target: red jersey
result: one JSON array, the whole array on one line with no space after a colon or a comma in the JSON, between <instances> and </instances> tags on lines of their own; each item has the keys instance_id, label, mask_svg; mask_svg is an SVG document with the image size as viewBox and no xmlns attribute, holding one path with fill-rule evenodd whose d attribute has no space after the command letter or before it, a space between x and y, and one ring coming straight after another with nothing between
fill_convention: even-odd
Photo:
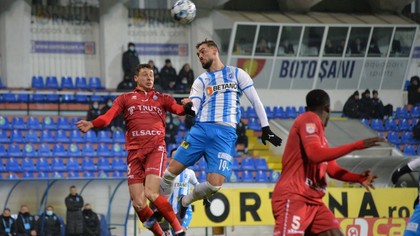
<instances>
[{"instance_id":1,"label":"red jersey","mask_svg":"<svg viewBox=\"0 0 420 236\"><path fill-rule=\"evenodd\" d=\"M290 199L299 200L313 204L322 204L322 198L325 194L327 184L326 177L326 172L332 177L338 179L351 182L364 182L364 177L360 175L352 173L338 166L335 160L336 159L354 150L363 148L364 144L362 140L349 144L334 148L329 148L327 139L324 134L324 127L319 116L312 112L306 112L298 117L291 128L290 131L282 160L282 165L283 169L280 178L275 187L272 197L274 201L282 199Z\"/></svg>"},{"instance_id":2,"label":"red jersey","mask_svg":"<svg viewBox=\"0 0 420 236\"><path fill-rule=\"evenodd\" d=\"M115 99L111 108L103 115L92 121L93 127L105 127L117 116L123 112L126 128L126 150L132 150L144 148L152 148L158 145L165 145L165 127L166 113L167 111L174 114L181 115L185 114L183 107L177 103L172 97L157 92L153 89L147 92L141 90L137 88L135 91L122 94Z\"/></svg>"}]
</instances>

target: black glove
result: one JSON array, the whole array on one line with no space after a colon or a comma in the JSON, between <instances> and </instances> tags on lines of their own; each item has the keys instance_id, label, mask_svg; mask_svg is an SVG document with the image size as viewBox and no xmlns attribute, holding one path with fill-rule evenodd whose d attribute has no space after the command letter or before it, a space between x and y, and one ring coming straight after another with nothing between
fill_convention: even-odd
<instances>
[{"instance_id":1,"label":"black glove","mask_svg":"<svg viewBox=\"0 0 420 236\"><path fill-rule=\"evenodd\" d=\"M407 173L410 173L411 171L411 169L407 166L409 165L406 165L401 168L398 168L392 175L391 179L393 184L395 185L399 178L403 175Z\"/></svg>"},{"instance_id":2,"label":"black glove","mask_svg":"<svg viewBox=\"0 0 420 236\"><path fill-rule=\"evenodd\" d=\"M203 201L203 205L205 208L209 208L211 204L211 200L207 198L204 198Z\"/></svg>"},{"instance_id":3,"label":"black glove","mask_svg":"<svg viewBox=\"0 0 420 236\"><path fill-rule=\"evenodd\" d=\"M191 102L189 102L184 105L183 106L185 113L192 116L195 116L195 111L192 110L193 103Z\"/></svg>"},{"instance_id":4,"label":"black glove","mask_svg":"<svg viewBox=\"0 0 420 236\"><path fill-rule=\"evenodd\" d=\"M269 126L264 126L266 127L262 127L262 133L261 140L264 145L266 145L266 141L268 141L274 145L276 147L281 145L282 141L282 139L275 134L270 130Z\"/></svg>"}]
</instances>

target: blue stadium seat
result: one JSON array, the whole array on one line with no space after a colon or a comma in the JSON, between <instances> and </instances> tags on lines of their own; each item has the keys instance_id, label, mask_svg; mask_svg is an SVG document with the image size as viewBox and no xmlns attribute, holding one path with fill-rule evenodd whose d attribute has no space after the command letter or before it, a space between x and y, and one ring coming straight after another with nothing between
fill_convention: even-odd
<instances>
[{"instance_id":1,"label":"blue stadium seat","mask_svg":"<svg viewBox=\"0 0 420 236\"><path fill-rule=\"evenodd\" d=\"M41 93L35 93L31 95L31 102L34 103L44 103L45 101L45 94Z\"/></svg>"},{"instance_id":2,"label":"blue stadium seat","mask_svg":"<svg viewBox=\"0 0 420 236\"><path fill-rule=\"evenodd\" d=\"M67 171L67 169L64 163L63 159L59 158L55 158L52 160L51 167L52 165L52 170L55 171Z\"/></svg>"},{"instance_id":3,"label":"blue stadium seat","mask_svg":"<svg viewBox=\"0 0 420 236\"><path fill-rule=\"evenodd\" d=\"M60 100L59 95L55 93L50 93L52 94L46 94L45 99L46 102L51 103L58 103Z\"/></svg>"},{"instance_id":4,"label":"blue stadium seat","mask_svg":"<svg viewBox=\"0 0 420 236\"><path fill-rule=\"evenodd\" d=\"M92 159L87 157L85 157L82 161L82 166L81 164L82 170L87 171L96 171L97 168L96 167Z\"/></svg>"},{"instance_id":5,"label":"blue stadium seat","mask_svg":"<svg viewBox=\"0 0 420 236\"><path fill-rule=\"evenodd\" d=\"M88 89L95 90L100 90L104 89L104 88L101 83L101 81L99 77L91 77L89 78Z\"/></svg>"},{"instance_id":6,"label":"blue stadium seat","mask_svg":"<svg viewBox=\"0 0 420 236\"><path fill-rule=\"evenodd\" d=\"M278 118L283 119L287 118L286 114L283 107L281 106L275 106L273 109L273 114L274 118Z\"/></svg>"},{"instance_id":7,"label":"blue stadium seat","mask_svg":"<svg viewBox=\"0 0 420 236\"><path fill-rule=\"evenodd\" d=\"M75 101L75 96L72 94L62 94L61 97L61 102L64 103L74 103Z\"/></svg>"},{"instance_id":8,"label":"blue stadium seat","mask_svg":"<svg viewBox=\"0 0 420 236\"><path fill-rule=\"evenodd\" d=\"M413 137L412 132L408 131L404 132L403 132L401 136L401 144L416 144L417 142Z\"/></svg>"},{"instance_id":9,"label":"blue stadium seat","mask_svg":"<svg viewBox=\"0 0 420 236\"><path fill-rule=\"evenodd\" d=\"M58 130L56 131L55 140L56 142L65 143L71 142L70 141L70 140L68 136L67 135L66 131L62 130Z\"/></svg>"},{"instance_id":10,"label":"blue stadium seat","mask_svg":"<svg viewBox=\"0 0 420 236\"><path fill-rule=\"evenodd\" d=\"M100 130L98 133L98 142L107 143L111 143L113 142L110 136L110 132L106 130Z\"/></svg>"},{"instance_id":11,"label":"blue stadium seat","mask_svg":"<svg viewBox=\"0 0 420 236\"><path fill-rule=\"evenodd\" d=\"M123 131L116 130L118 131L113 131L112 138L113 142L116 143L114 142L119 143L125 143L125 135Z\"/></svg>"},{"instance_id":12,"label":"blue stadium seat","mask_svg":"<svg viewBox=\"0 0 420 236\"><path fill-rule=\"evenodd\" d=\"M62 77L61 78L61 88L64 89L74 89L74 85L73 82L72 77L68 77L64 76Z\"/></svg>"},{"instance_id":13,"label":"blue stadium seat","mask_svg":"<svg viewBox=\"0 0 420 236\"><path fill-rule=\"evenodd\" d=\"M53 135L52 136L52 131L50 130L42 130L40 134L40 141L44 143L56 142L56 141Z\"/></svg>"},{"instance_id":14,"label":"blue stadium seat","mask_svg":"<svg viewBox=\"0 0 420 236\"><path fill-rule=\"evenodd\" d=\"M23 171L28 172L32 172L37 170L37 169L34 163L33 159L27 157L23 159L21 163L21 167Z\"/></svg>"},{"instance_id":15,"label":"blue stadium seat","mask_svg":"<svg viewBox=\"0 0 420 236\"><path fill-rule=\"evenodd\" d=\"M6 93L4 94L3 95L3 101L7 103L15 103L17 102L17 98L16 94L12 93Z\"/></svg>"},{"instance_id":16,"label":"blue stadium seat","mask_svg":"<svg viewBox=\"0 0 420 236\"><path fill-rule=\"evenodd\" d=\"M13 158L8 158L6 161L6 166L5 164L6 170L6 171L13 172L21 172L22 170L17 159Z\"/></svg>"},{"instance_id":17,"label":"blue stadium seat","mask_svg":"<svg viewBox=\"0 0 420 236\"><path fill-rule=\"evenodd\" d=\"M77 159L72 157L71 157L67 160L66 164L67 170L70 171L80 171L81 169L80 165L79 164Z\"/></svg>"},{"instance_id":18,"label":"blue stadium seat","mask_svg":"<svg viewBox=\"0 0 420 236\"><path fill-rule=\"evenodd\" d=\"M76 77L76 80L75 85L76 89L80 89L85 90L88 88L87 81L85 77Z\"/></svg>"},{"instance_id":19,"label":"blue stadium seat","mask_svg":"<svg viewBox=\"0 0 420 236\"><path fill-rule=\"evenodd\" d=\"M97 177L98 178L109 178L109 174L104 170L100 170L99 172L98 170Z\"/></svg>"},{"instance_id":20,"label":"blue stadium seat","mask_svg":"<svg viewBox=\"0 0 420 236\"><path fill-rule=\"evenodd\" d=\"M411 125L408 119L401 119L398 123L398 130L401 131L410 131L411 129Z\"/></svg>"},{"instance_id":21,"label":"blue stadium seat","mask_svg":"<svg viewBox=\"0 0 420 236\"><path fill-rule=\"evenodd\" d=\"M240 180L240 179L236 170L234 171L233 172L232 170L231 175L229 179L225 179L225 182L239 182Z\"/></svg>"},{"instance_id":22,"label":"blue stadium seat","mask_svg":"<svg viewBox=\"0 0 420 236\"><path fill-rule=\"evenodd\" d=\"M122 157L126 156L126 153L122 146L118 143L115 143L113 146L112 155L116 157Z\"/></svg>"},{"instance_id":23,"label":"blue stadium seat","mask_svg":"<svg viewBox=\"0 0 420 236\"><path fill-rule=\"evenodd\" d=\"M18 93L16 98L16 102L21 103L28 103L29 101L29 94L22 93Z\"/></svg>"},{"instance_id":24,"label":"blue stadium seat","mask_svg":"<svg viewBox=\"0 0 420 236\"><path fill-rule=\"evenodd\" d=\"M44 81L42 76L32 76L31 84L32 88L42 89L45 88Z\"/></svg>"},{"instance_id":25,"label":"blue stadium seat","mask_svg":"<svg viewBox=\"0 0 420 236\"><path fill-rule=\"evenodd\" d=\"M15 129L27 129L26 125L24 121L23 117L13 117L12 120L12 128Z\"/></svg>"},{"instance_id":26,"label":"blue stadium seat","mask_svg":"<svg viewBox=\"0 0 420 236\"><path fill-rule=\"evenodd\" d=\"M41 157L37 159L36 163L36 167L38 171L47 172L51 171L51 167L47 159L42 157Z\"/></svg>"},{"instance_id":27,"label":"blue stadium seat","mask_svg":"<svg viewBox=\"0 0 420 236\"><path fill-rule=\"evenodd\" d=\"M21 130L15 129L10 132L10 142L23 143L25 142L25 139L23 135Z\"/></svg>"},{"instance_id":28,"label":"blue stadium seat","mask_svg":"<svg viewBox=\"0 0 420 236\"><path fill-rule=\"evenodd\" d=\"M90 143L85 143L84 145L83 143L82 150L82 156L93 157L97 156L96 155L96 152L92 144Z\"/></svg>"},{"instance_id":29,"label":"blue stadium seat","mask_svg":"<svg viewBox=\"0 0 420 236\"><path fill-rule=\"evenodd\" d=\"M298 115L305 113L306 111L304 106L299 106L297 113L298 111Z\"/></svg>"},{"instance_id":30,"label":"blue stadium seat","mask_svg":"<svg viewBox=\"0 0 420 236\"><path fill-rule=\"evenodd\" d=\"M39 119L36 117L31 117L33 116L29 117L28 116L27 123L27 128L30 129L36 130L40 130L42 129Z\"/></svg>"},{"instance_id":31,"label":"blue stadium seat","mask_svg":"<svg viewBox=\"0 0 420 236\"><path fill-rule=\"evenodd\" d=\"M38 156L35 148L32 144L27 143L23 148L23 156L26 157L36 157Z\"/></svg>"},{"instance_id":32,"label":"blue stadium seat","mask_svg":"<svg viewBox=\"0 0 420 236\"><path fill-rule=\"evenodd\" d=\"M420 107L418 106L416 106L412 108L410 112L410 117L413 118L419 118L420 116Z\"/></svg>"},{"instance_id":33,"label":"blue stadium seat","mask_svg":"<svg viewBox=\"0 0 420 236\"><path fill-rule=\"evenodd\" d=\"M108 158L100 157L98 160L97 165L97 169L100 170L107 171L111 171L112 169L110 162L109 162Z\"/></svg>"},{"instance_id":34,"label":"blue stadium seat","mask_svg":"<svg viewBox=\"0 0 420 236\"><path fill-rule=\"evenodd\" d=\"M2 174L1 173L4 172L6 172L6 169L2 159L0 158L0 177Z\"/></svg>"},{"instance_id":35,"label":"blue stadium seat","mask_svg":"<svg viewBox=\"0 0 420 236\"><path fill-rule=\"evenodd\" d=\"M75 102L78 103L87 103L89 102L88 95L82 94L76 94L74 97Z\"/></svg>"},{"instance_id":36,"label":"blue stadium seat","mask_svg":"<svg viewBox=\"0 0 420 236\"><path fill-rule=\"evenodd\" d=\"M260 170L259 169L256 173L255 180L258 182L270 182L270 180L268 176L266 171Z\"/></svg>"},{"instance_id":37,"label":"blue stadium seat","mask_svg":"<svg viewBox=\"0 0 420 236\"><path fill-rule=\"evenodd\" d=\"M285 110L285 111L287 118L291 118L293 119L297 117L297 111L295 107L291 106L287 106Z\"/></svg>"},{"instance_id":38,"label":"blue stadium seat","mask_svg":"<svg viewBox=\"0 0 420 236\"><path fill-rule=\"evenodd\" d=\"M67 117L58 117L57 120L57 127L58 129L67 130L71 130L72 128L72 126L69 121Z\"/></svg>"},{"instance_id":39,"label":"blue stadium seat","mask_svg":"<svg viewBox=\"0 0 420 236\"><path fill-rule=\"evenodd\" d=\"M391 118L387 119L385 121L385 130L388 131L398 131L397 126L398 128L397 124L395 120Z\"/></svg>"},{"instance_id":40,"label":"blue stadium seat","mask_svg":"<svg viewBox=\"0 0 420 236\"><path fill-rule=\"evenodd\" d=\"M15 143L8 145L8 156L11 157L18 157L18 158L22 157L22 153L20 149L18 144L13 144Z\"/></svg>"},{"instance_id":41,"label":"blue stadium seat","mask_svg":"<svg viewBox=\"0 0 420 236\"><path fill-rule=\"evenodd\" d=\"M416 156L416 153L413 145L407 144L406 144L403 149L403 153L406 155L412 156Z\"/></svg>"},{"instance_id":42,"label":"blue stadium seat","mask_svg":"<svg viewBox=\"0 0 420 236\"><path fill-rule=\"evenodd\" d=\"M70 157L81 157L82 155L82 153L77 144L72 143L72 144L69 145L68 149L68 153Z\"/></svg>"},{"instance_id":43,"label":"blue stadium seat","mask_svg":"<svg viewBox=\"0 0 420 236\"><path fill-rule=\"evenodd\" d=\"M113 171L112 173L112 177L115 178L124 178L124 172L118 171Z\"/></svg>"},{"instance_id":44,"label":"blue stadium seat","mask_svg":"<svg viewBox=\"0 0 420 236\"><path fill-rule=\"evenodd\" d=\"M73 142L77 143L81 143L85 142L85 141L84 137L83 137L81 132L78 130L71 130L70 133L70 141Z\"/></svg>"},{"instance_id":45,"label":"blue stadium seat","mask_svg":"<svg viewBox=\"0 0 420 236\"><path fill-rule=\"evenodd\" d=\"M252 106L248 106L250 107L247 107L246 111L248 119L251 118L256 118L258 117L255 110Z\"/></svg>"},{"instance_id":46,"label":"blue stadium seat","mask_svg":"<svg viewBox=\"0 0 420 236\"><path fill-rule=\"evenodd\" d=\"M366 126L370 127L369 120L365 118L364 117L361 121L361 123L365 125Z\"/></svg>"},{"instance_id":47,"label":"blue stadium seat","mask_svg":"<svg viewBox=\"0 0 420 236\"><path fill-rule=\"evenodd\" d=\"M400 135L396 132L392 131L390 132L388 132L387 138L388 142L389 142L393 144L400 144L401 142L399 136Z\"/></svg>"},{"instance_id":48,"label":"blue stadium seat","mask_svg":"<svg viewBox=\"0 0 420 236\"><path fill-rule=\"evenodd\" d=\"M114 157L112 160L112 169L115 171L125 171L127 170L127 166L123 160L124 159L120 158Z\"/></svg>"},{"instance_id":49,"label":"blue stadium seat","mask_svg":"<svg viewBox=\"0 0 420 236\"><path fill-rule=\"evenodd\" d=\"M96 95L95 93L90 96L90 101L92 102L96 102L94 101L101 103L103 103L105 99L104 96L100 95Z\"/></svg>"},{"instance_id":50,"label":"blue stadium seat","mask_svg":"<svg viewBox=\"0 0 420 236\"><path fill-rule=\"evenodd\" d=\"M5 147L7 145L0 145L0 157L4 157L8 157L8 155L7 151ZM1 161L1 158L0 159Z\"/></svg>"},{"instance_id":51,"label":"blue stadium seat","mask_svg":"<svg viewBox=\"0 0 420 236\"><path fill-rule=\"evenodd\" d=\"M91 130L90 130L84 134L84 142L95 143L97 143L98 142L97 137L95 131Z\"/></svg>"},{"instance_id":52,"label":"blue stadium seat","mask_svg":"<svg viewBox=\"0 0 420 236\"><path fill-rule=\"evenodd\" d=\"M199 182L201 183L206 181L207 175L206 177L206 172L203 170L202 170L198 172L198 177L197 175L198 182Z\"/></svg>"},{"instance_id":53,"label":"blue stadium seat","mask_svg":"<svg viewBox=\"0 0 420 236\"><path fill-rule=\"evenodd\" d=\"M0 129L4 129L7 130L12 129L12 127L10 123L9 124L9 119L7 117L1 116L0 117Z\"/></svg>"},{"instance_id":54,"label":"blue stadium seat","mask_svg":"<svg viewBox=\"0 0 420 236\"><path fill-rule=\"evenodd\" d=\"M32 172L25 172L22 174L22 178L25 179L34 179L35 177L34 173Z\"/></svg>"},{"instance_id":55,"label":"blue stadium seat","mask_svg":"<svg viewBox=\"0 0 420 236\"><path fill-rule=\"evenodd\" d=\"M199 171L204 170L206 170L206 167L207 165L204 157L202 157L198 162L198 169Z\"/></svg>"},{"instance_id":56,"label":"blue stadium seat","mask_svg":"<svg viewBox=\"0 0 420 236\"><path fill-rule=\"evenodd\" d=\"M43 129L51 129L56 130L57 128L56 124L55 123L53 118L47 116L43 118L42 125Z\"/></svg>"},{"instance_id":57,"label":"blue stadium seat","mask_svg":"<svg viewBox=\"0 0 420 236\"><path fill-rule=\"evenodd\" d=\"M170 143L171 144L167 145L167 149L168 157L170 154L173 149L177 149L178 148L178 144Z\"/></svg>"},{"instance_id":58,"label":"blue stadium seat","mask_svg":"<svg viewBox=\"0 0 420 236\"><path fill-rule=\"evenodd\" d=\"M18 175L14 173L9 173L6 178L9 179L13 180L14 179L19 179Z\"/></svg>"},{"instance_id":59,"label":"blue stadium seat","mask_svg":"<svg viewBox=\"0 0 420 236\"><path fill-rule=\"evenodd\" d=\"M58 81L56 76L47 76L46 79L45 88L50 89L57 89L55 90L59 89L59 86Z\"/></svg>"},{"instance_id":60,"label":"blue stadium seat","mask_svg":"<svg viewBox=\"0 0 420 236\"><path fill-rule=\"evenodd\" d=\"M106 143L99 143L97 149L97 155L99 156L108 157L112 156L112 152L111 150Z\"/></svg>"},{"instance_id":61,"label":"blue stadium seat","mask_svg":"<svg viewBox=\"0 0 420 236\"><path fill-rule=\"evenodd\" d=\"M55 144L54 143L53 150L53 156L56 157L68 157L68 154L63 145L59 143Z\"/></svg>"},{"instance_id":62,"label":"blue stadium seat","mask_svg":"<svg viewBox=\"0 0 420 236\"><path fill-rule=\"evenodd\" d=\"M40 138L38 136L36 131L31 129L26 132L26 142L33 143L38 143L40 142Z\"/></svg>"},{"instance_id":63,"label":"blue stadium seat","mask_svg":"<svg viewBox=\"0 0 420 236\"><path fill-rule=\"evenodd\" d=\"M95 176L94 177L94 172L86 171L84 171L82 175L83 178L94 178Z\"/></svg>"},{"instance_id":64,"label":"blue stadium seat","mask_svg":"<svg viewBox=\"0 0 420 236\"><path fill-rule=\"evenodd\" d=\"M51 175L52 178L57 179L63 179L64 177L63 173L62 173L58 171L54 171Z\"/></svg>"},{"instance_id":65,"label":"blue stadium seat","mask_svg":"<svg viewBox=\"0 0 420 236\"><path fill-rule=\"evenodd\" d=\"M273 171L272 173L271 171L271 177L270 175L271 182L277 182L281 175L281 173L277 171Z\"/></svg>"},{"instance_id":66,"label":"blue stadium seat","mask_svg":"<svg viewBox=\"0 0 420 236\"><path fill-rule=\"evenodd\" d=\"M67 174L67 178L71 179L75 179L80 178L79 173L80 172L69 171Z\"/></svg>"},{"instance_id":67,"label":"blue stadium seat","mask_svg":"<svg viewBox=\"0 0 420 236\"><path fill-rule=\"evenodd\" d=\"M238 159L234 158L232 162L232 170L240 170L241 169L241 165L239 163Z\"/></svg>"},{"instance_id":68,"label":"blue stadium seat","mask_svg":"<svg viewBox=\"0 0 420 236\"><path fill-rule=\"evenodd\" d=\"M264 171L269 169L268 166L267 161L266 163L266 159L262 158L255 158L254 160L255 166L257 170L264 170Z\"/></svg>"},{"instance_id":69,"label":"blue stadium seat","mask_svg":"<svg viewBox=\"0 0 420 236\"><path fill-rule=\"evenodd\" d=\"M383 125L382 120L378 119L374 119L371 121L371 125L370 127L376 131L383 131L385 130Z\"/></svg>"},{"instance_id":70,"label":"blue stadium seat","mask_svg":"<svg viewBox=\"0 0 420 236\"><path fill-rule=\"evenodd\" d=\"M242 106L240 106L240 110L241 118L247 119L248 118L246 112L245 108Z\"/></svg>"},{"instance_id":71,"label":"blue stadium seat","mask_svg":"<svg viewBox=\"0 0 420 236\"><path fill-rule=\"evenodd\" d=\"M265 109L267 116L268 119L272 119L274 118L274 114L270 106L265 106Z\"/></svg>"},{"instance_id":72,"label":"blue stadium seat","mask_svg":"<svg viewBox=\"0 0 420 236\"><path fill-rule=\"evenodd\" d=\"M43 157L52 157L53 155L52 151L51 150L49 145L45 143L43 143L38 146L38 156Z\"/></svg>"},{"instance_id":73,"label":"blue stadium seat","mask_svg":"<svg viewBox=\"0 0 420 236\"><path fill-rule=\"evenodd\" d=\"M248 121L248 128L255 131L261 131L261 126L259 122L258 118L249 118Z\"/></svg>"},{"instance_id":74,"label":"blue stadium seat","mask_svg":"<svg viewBox=\"0 0 420 236\"><path fill-rule=\"evenodd\" d=\"M241 180L243 182L255 182L254 176L252 175L252 171L247 170L243 170L245 171L242 171Z\"/></svg>"},{"instance_id":75,"label":"blue stadium seat","mask_svg":"<svg viewBox=\"0 0 420 236\"><path fill-rule=\"evenodd\" d=\"M257 169L255 167L255 163L254 158L250 157L246 157L242 159L241 166L242 170L253 170Z\"/></svg>"},{"instance_id":76,"label":"blue stadium seat","mask_svg":"<svg viewBox=\"0 0 420 236\"><path fill-rule=\"evenodd\" d=\"M37 179L49 179L50 177L48 172L38 172L37 175Z\"/></svg>"},{"instance_id":77,"label":"blue stadium seat","mask_svg":"<svg viewBox=\"0 0 420 236\"><path fill-rule=\"evenodd\" d=\"M10 141L10 140L6 131L7 130L1 129L0 130L0 143L9 143Z\"/></svg>"},{"instance_id":78,"label":"blue stadium seat","mask_svg":"<svg viewBox=\"0 0 420 236\"><path fill-rule=\"evenodd\" d=\"M404 107L397 107L395 114L395 117L401 119L408 119L410 116L407 109Z\"/></svg>"}]
</instances>

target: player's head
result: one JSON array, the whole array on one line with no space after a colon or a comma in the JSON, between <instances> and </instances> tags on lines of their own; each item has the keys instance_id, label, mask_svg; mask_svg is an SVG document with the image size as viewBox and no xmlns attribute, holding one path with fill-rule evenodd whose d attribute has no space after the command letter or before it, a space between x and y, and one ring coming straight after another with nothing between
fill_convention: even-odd
<instances>
[{"instance_id":1,"label":"player's head","mask_svg":"<svg viewBox=\"0 0 420 236\"><path fill-rule=\"evenodd\" d=\"M218 47L216 43L212 40L209 40L205 39L205 40L201 42L196 45L197 53L197 55L204 69L208 70L216 59L218 60Z\"/></svg>"},{"instance_id":2,"label":"player's head","mask_svg":"<svg viewBox=\"0 0 420 236\"><path fill-rule=\"evenodd\" d=\"M324 126L327 126L328 121L330 113L330 99L328 94L323 90L319 89L316 89L309 92L306 97L307 110L310 111L317 113L320 117L322 121Z\"/></svg>"},{"instance_id":3,"label":"player's head","mask_svg":"<svg viewBox=\"0 0 420 236\"><path fill-rule=\"evenodd\" d=\"M134 80L137 84L137 88L142 89L140 90L148 91L152 89L153 88L154 80L154 75L153 68L148 64L139 64L136 68L136 73L134 77Z\"/></svg>"}]
</instances>

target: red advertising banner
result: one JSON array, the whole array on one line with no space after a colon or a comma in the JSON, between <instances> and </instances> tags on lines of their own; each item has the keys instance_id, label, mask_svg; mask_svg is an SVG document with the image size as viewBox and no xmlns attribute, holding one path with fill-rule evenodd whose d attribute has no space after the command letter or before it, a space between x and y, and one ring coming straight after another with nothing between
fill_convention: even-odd
<instances>
[{"instance_id":1,"label":"red advertising banner","mask_svg":"<svg viewBox=\"0 0 420 236\"><path fill-rule=\"evenodd\" d=\"M408 222L409 218L338 218L341 228L345 236L391 236L404 235L404 230Z\"/></svg>"}]
</instances>

